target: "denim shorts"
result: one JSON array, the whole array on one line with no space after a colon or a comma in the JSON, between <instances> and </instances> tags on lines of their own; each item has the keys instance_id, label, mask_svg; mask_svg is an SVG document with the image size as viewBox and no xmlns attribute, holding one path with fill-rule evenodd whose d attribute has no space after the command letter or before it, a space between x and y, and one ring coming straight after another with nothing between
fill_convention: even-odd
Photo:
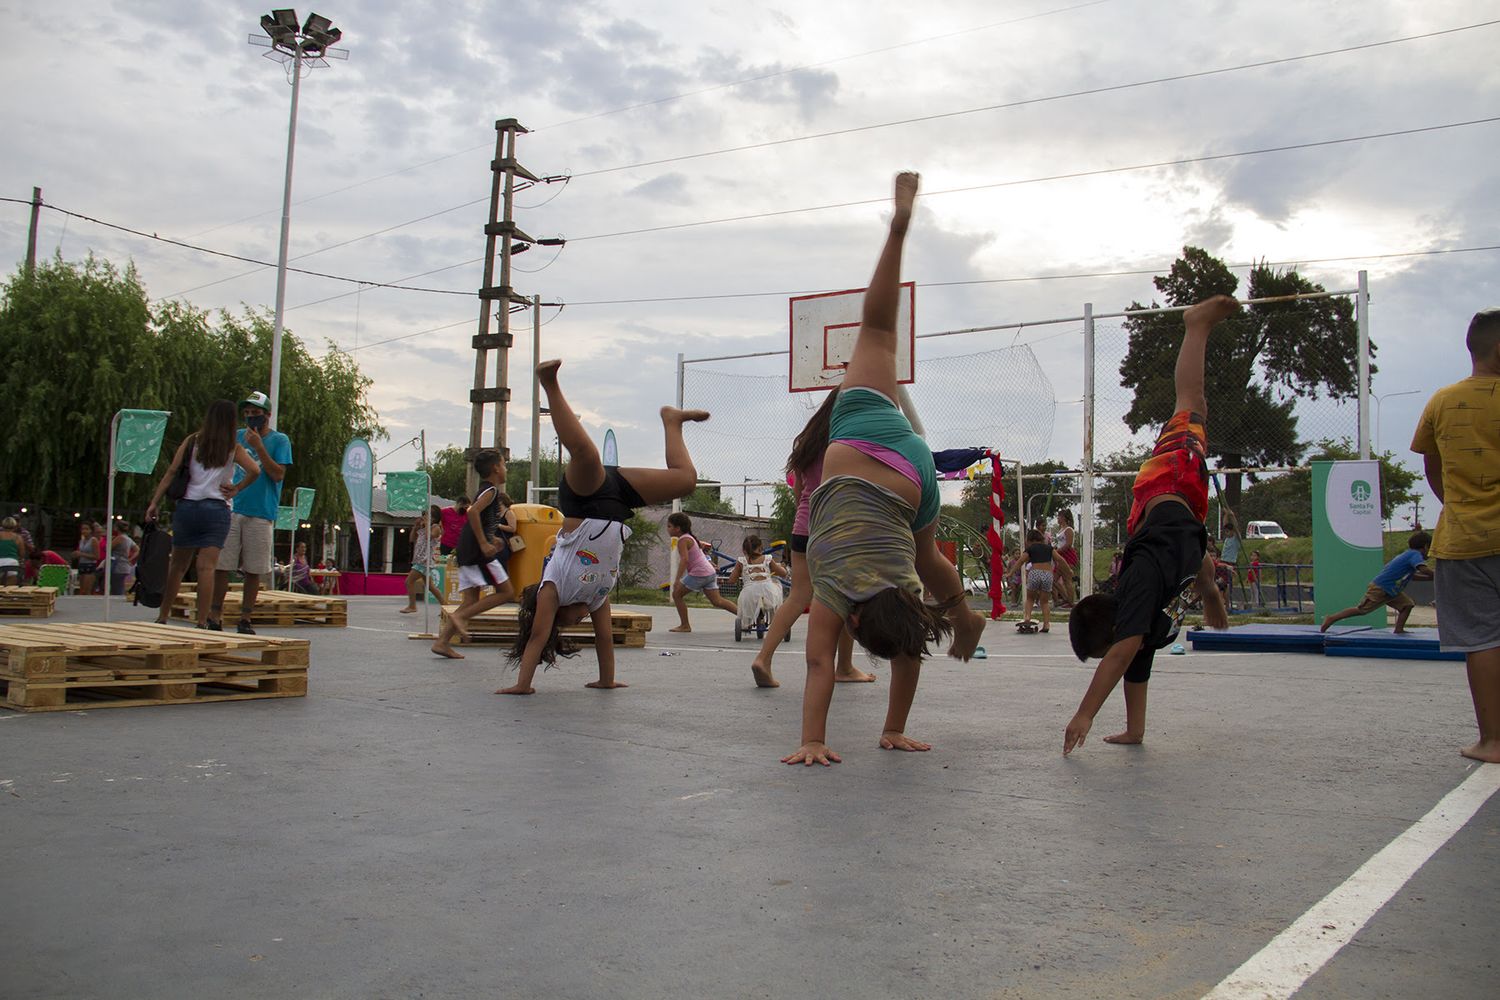
<instances>
[{"instance_id":1,"label":"denim shorts","mask_svg":"<svg viewBox=\"0 0 1500 1000\"><path fill-rule=\"evenodd\" d=\"M177 502L172 518L173 548L222 548L228 534L230 525L230 509L227 503L220 499L207 498L199 500L182 500Z\"/></svg>"},{"instance_id":2,"label":"denim shorts","mask_svg":"<svg viewBox=\"0 0 1500 1000\"><path fill-rule=\"evenodd\" d=\"M714 574L704 574L700 575L686 574L681 579L681 583L687 590L695 592L702 592L706 590L718 590L718 577Z\"/></svg>"}]
</instances>

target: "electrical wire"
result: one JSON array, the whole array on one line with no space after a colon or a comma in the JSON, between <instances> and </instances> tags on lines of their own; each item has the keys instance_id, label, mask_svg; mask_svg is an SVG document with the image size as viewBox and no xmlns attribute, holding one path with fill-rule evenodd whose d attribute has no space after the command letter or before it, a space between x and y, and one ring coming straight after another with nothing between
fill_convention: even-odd
<instances>
[{"instance_id":1,"label":"electrical wire","mask_svg":"<svg viewBox=\"0 0 1500 1000\"><path fill-rule=\"evenodd\" d=\"M1017 186L1211 162L1236 158L1333 146L1371 140L1427 133L1498 122L1500 116L1322 140L1114 167L1101 168L922 192L924 199L948 195ZM880 197L666 225L575 237L570 238L570 243L679 230L733 222L741 222L828 210L889 203L887 194Z\"/></svg>"}]
</instances>

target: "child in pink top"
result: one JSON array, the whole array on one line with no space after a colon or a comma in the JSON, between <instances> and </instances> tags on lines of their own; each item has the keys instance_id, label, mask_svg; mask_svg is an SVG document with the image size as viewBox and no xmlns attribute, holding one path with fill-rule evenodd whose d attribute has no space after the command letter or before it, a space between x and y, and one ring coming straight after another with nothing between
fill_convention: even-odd
<instances>
[{"instance_id":1,"label":"child in pink top","mask_svg":"<svg viewBox=\"0 0 1500 1000\"><path fill-rule=\"evenodd\" d=\"M680 624L668 631L683 633L692 632L685 600L688 591L700 592L714 606L737 615L738 609L735 603L724 598L719 594L717 573L692 532L692 521L686 513L674 512L667 520L669 534L675 539L678 556L677 576L673 583L671 595L680 617Z\"/></svg>"},{"instance_id":2,"label":"child in pink top","mask_svg":"<svg viewBox=\"0 0 1500 1000\"><path fill-rule=\"evenodd\" d=\"M796 437L786 468L790 483L798 501L792 529L790 563L792 586L776 613L752 664L752 675L758 687L771 688L780 686L771 671L772 660L777 647L804 613L812 598L812 585L806 559L812 494L822 482L823 454L827 446L831 412L838 395L836 387ZM852 657L853 637L845 630L838 640L835 679L840 682L874 682L874 675L855 668Z\"/></svg>"}]
</instances>

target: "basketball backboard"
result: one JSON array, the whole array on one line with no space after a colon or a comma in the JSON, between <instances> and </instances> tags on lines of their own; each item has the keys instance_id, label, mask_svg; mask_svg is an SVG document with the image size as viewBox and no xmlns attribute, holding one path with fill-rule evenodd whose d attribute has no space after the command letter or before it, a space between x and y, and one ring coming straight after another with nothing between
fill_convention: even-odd
<instances>
[{"instance_id":1,"label":"basketball backboard","mask_svg":"<svg viewBox=\"0 0 1500 1000\"><path fill-rule=\"evenodd\" d=\"M789 299L790 332L789 391L798 392L832 389L840 383L859 331L865 288L793 297ZM914 382L915 282L904 282L901 286L897 323L897 382L908 384Z\"/></svg>"}]
</instances>

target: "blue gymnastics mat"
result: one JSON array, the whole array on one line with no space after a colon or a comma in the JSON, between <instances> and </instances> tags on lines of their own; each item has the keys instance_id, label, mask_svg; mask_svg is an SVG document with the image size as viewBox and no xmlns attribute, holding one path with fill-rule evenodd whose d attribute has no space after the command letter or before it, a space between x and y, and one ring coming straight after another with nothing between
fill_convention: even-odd
<instances>
[{"instance_id":1,"label":"blue gymnastics mat","mask_svg":"<svg viewBox=\"0 0 1500 1000\"><path fill-rule=\"evenodd\" d=\"M1340 628L1336 626L1327 633L1320 633L1316 625L1286 624L1236 625L1225 631L1206 630L1186 632L1188 639L1195 650L1238 652L1290 652L1352 657L1435 660L1463 660L1463 654L1440 652L1436 628L1412 628L1409 635L1397 636L1391 632L1358 626Z\"/></svg>"},{"instance_id":2,"label":"blue gymnastics mat","mask_svg":"<svg viewBox=\"0 0 1500 1000\"><path fill-rule=\"evenodd\" d=\"M1246 652L1290 652L1320 654L1324 651L1324 637L1314 625L1290 624L1252 624L1235 626L1223 631L1208 629L1186 632L1188 639L1195 650Z\"/></svg>"}]
</instances>

